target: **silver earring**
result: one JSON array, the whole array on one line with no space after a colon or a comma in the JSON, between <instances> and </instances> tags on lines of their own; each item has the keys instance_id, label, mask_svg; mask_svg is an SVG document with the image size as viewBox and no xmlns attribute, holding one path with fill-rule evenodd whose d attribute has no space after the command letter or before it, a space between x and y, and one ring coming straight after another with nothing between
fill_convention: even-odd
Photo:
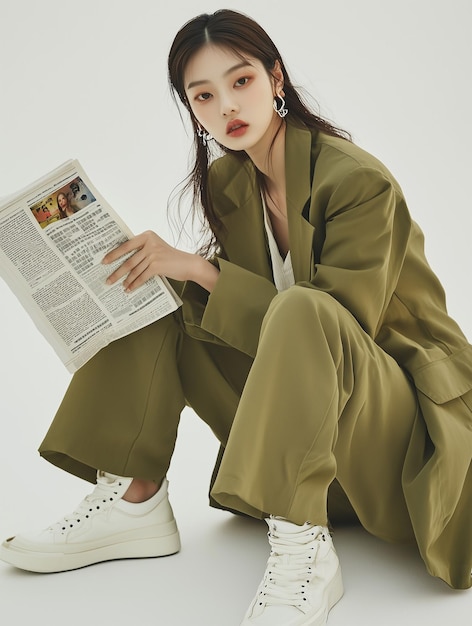
<instances>
[{"instance_id":1,"label":"silver earring","mask_svg":"<svg viewBox=\"0 0 472 626\"><path fill-rule=\"evenodd\" d=\"M286 108L286 104L284 98L280 95L276 95L274 98L273 107L274 109L281 118L284 118L288 113L288 109Z\"/></svg>"},{"instance_id":2,"label":"silver earring","mask_svg":"<svg viewBox=\"0 0 472 626\"><path fill-rule=\"evenodd\" d=\"M206 147L209 141L213 139L213 138L210 133L209 133L205 130L203 128L199 127L197 131L198 136L200 137L204 146Z\"/></svg>"}]
</instances>

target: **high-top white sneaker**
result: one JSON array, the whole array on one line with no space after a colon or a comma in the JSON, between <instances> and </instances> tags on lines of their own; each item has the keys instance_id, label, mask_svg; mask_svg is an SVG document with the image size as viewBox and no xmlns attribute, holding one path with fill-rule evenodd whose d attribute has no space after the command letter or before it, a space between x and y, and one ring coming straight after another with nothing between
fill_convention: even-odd
<instances>
[{"instance_id":1,"label":"high-top white sneaker","mask_svg":"<svg viewBox=\"0 0 472 626\"><path fill-rule=\"evenodd\" d=\"M168 497L168 481L164 480L158 492L148 500L138 504L130 503L122 499L132 480L98 471L95 490L83 500L74 512L41 532L23 534L9 538L0 547L0 559L18 568L38 572L58 572L70 570L109 560L131 558L166 556L178 552L180 548L180 537Z\"/></svg>"},{"instance_id":2,"label":"high-top white sneaker","mask_svg":"<svg viewBox=\"0 0 472 626\"><path fill-rule=\"evenodd\" d=\"M271 550L264 576L255 596L240 626L325 626L329 610L343 596L343 586L339 561L332 542L331 536L327 528L306 523L301 527L280 518L272 517L266 520L269 527L268 534Z\"/></svg>"}]
</instances>

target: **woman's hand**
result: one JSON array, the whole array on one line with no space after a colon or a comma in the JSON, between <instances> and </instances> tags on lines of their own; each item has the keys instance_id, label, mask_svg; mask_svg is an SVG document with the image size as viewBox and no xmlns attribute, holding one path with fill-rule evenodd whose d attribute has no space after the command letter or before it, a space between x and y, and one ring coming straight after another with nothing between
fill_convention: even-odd
<instances>
[{"instance_id":1,"label":"woman's hand","mask_svg":"<svg viewBox=\"0 0 472 626\"><path fill-rule=\"evenodd\" d=\"M171 246L155 233L151 231L146 231L122 244L107 254L102 261L105 265L111 263L126 255L132 253L107 279L107 284L113 284L124 277L123 286L126 291L132 291L140 286L153 276L159 275L180 281L193 280L209 291L213 288L219 272L217 268L198 255L179 250Z\"/></svg>"}]
</instances>

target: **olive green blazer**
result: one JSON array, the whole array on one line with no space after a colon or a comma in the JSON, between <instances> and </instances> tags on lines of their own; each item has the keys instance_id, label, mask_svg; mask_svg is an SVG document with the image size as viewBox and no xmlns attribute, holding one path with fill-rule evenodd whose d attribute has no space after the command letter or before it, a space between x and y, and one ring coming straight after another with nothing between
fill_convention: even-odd
<instances>
[{"instance_id":1,"label":"olive green blazer","mask_svg":"<svg viewBox=\"0 0 472 626\"><path fill-rule=\"evenodd\" d=\"M422 232L411 217L399 185L387 168L374 157L350 142L288 123L286 137L286 169L288 221L291 256L296 284L329 293L351 312L365 331L408 373L417 389L420 408L431 440L424 442L424 435L413 433L411 446L424 447L424 459L419 465L417 451L405 460L403 486L421 553L431 572L457 587L471 587L472 549L472 348L459 327L447 314L443 288L425 258ZM221 271L216 287L210 296L193 283L187 283L183 293L183 314L187 331L194 337L229 345L254 357L256 351L261 324L270 302L277 292L273 283L260 194L253 164L227 154L213 163L209 173L210 197L222 225L218 235L222 248L216 259ZM468 555L459 572L448 561L448 552L459 549L454 542L460 541L460 549Z\"/></svg>"}]
</instances>

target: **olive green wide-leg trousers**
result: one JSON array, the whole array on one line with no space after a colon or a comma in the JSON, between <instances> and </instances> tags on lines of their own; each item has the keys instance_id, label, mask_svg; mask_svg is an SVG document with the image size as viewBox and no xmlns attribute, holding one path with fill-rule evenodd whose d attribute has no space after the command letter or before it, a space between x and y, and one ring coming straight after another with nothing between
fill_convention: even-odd
<instances>
[{"instance_id":1,"label":"olive green wide-leg trousers","mask_svg":"<svg viewBox=\"0 0 472 626\"><path fill-rule=\"evenodd\" d=\"M210 426L224 449L210 495L219 506L258 517L269 514L280 515L296 523L327 524L327 489L336 477L361 523L372 533L389 541L412 539L413 533L403 494L401 476L410 437L418 415L417 399L412 385L396 362L373 342L347 310L327 294L309 288L295 286L275 297L264 318L257 353L254 359L230 347L192 338L185 331L178 312L107 346L76 373L39 451L47 460L93 483L97 468L117 474L161 481L167 472L176 441L180 413L187 404Z\"/></svg>"}]
</instances>

